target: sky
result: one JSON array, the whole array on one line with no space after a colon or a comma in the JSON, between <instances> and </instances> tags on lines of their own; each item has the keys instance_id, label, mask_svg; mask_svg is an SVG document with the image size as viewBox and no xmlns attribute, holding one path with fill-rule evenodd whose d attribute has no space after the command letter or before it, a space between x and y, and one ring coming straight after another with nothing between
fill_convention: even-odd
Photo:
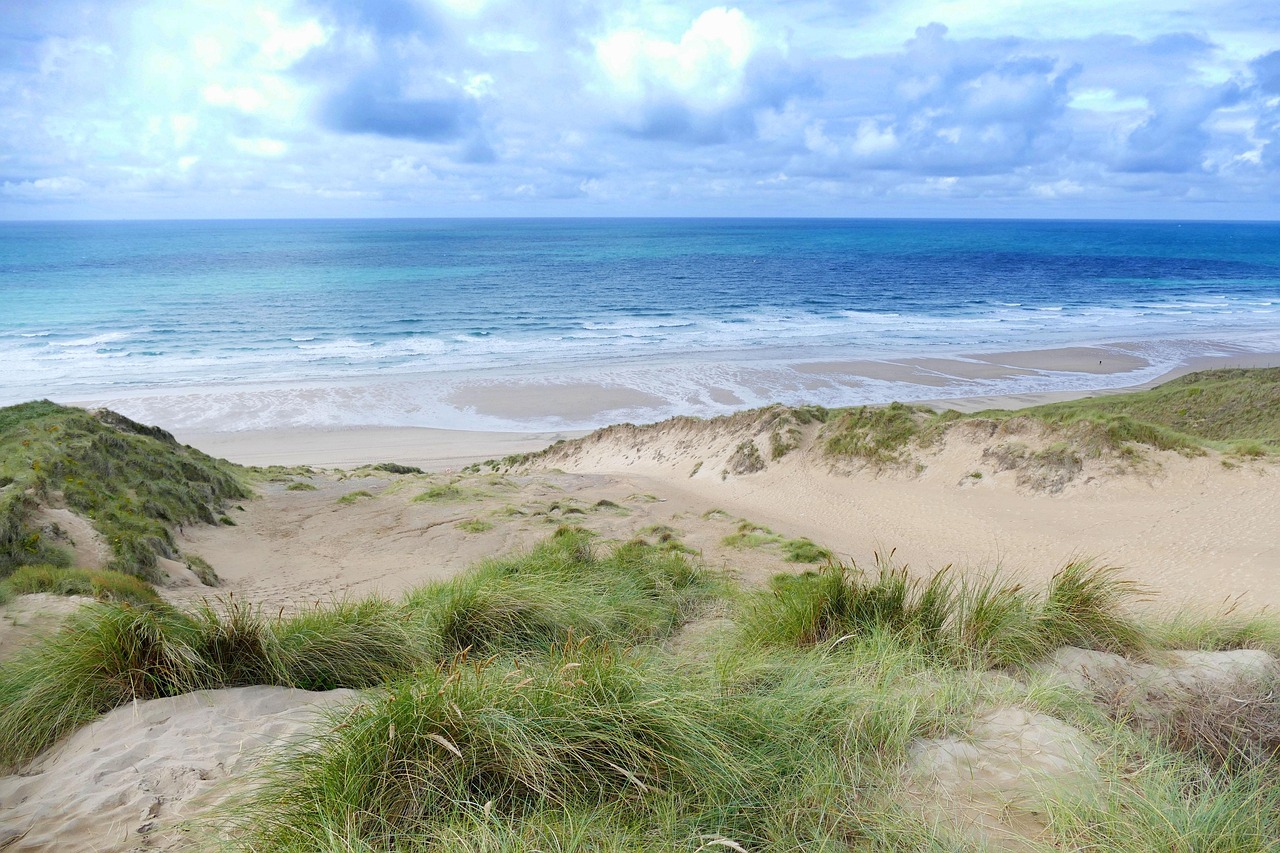
<instances>
[{"instance_id":1,"label":"sky","mask_svg":"<svg viewBox=\"0 0 1280 853\"><path fill-rule=\"evenodd\" d=\"M735 3L629 0L0 0L0 219L100 219L511 216L827 216L1280 219L1280 4L1272 0L979 0L743 0Z\"/></svg>"}]
</instances>

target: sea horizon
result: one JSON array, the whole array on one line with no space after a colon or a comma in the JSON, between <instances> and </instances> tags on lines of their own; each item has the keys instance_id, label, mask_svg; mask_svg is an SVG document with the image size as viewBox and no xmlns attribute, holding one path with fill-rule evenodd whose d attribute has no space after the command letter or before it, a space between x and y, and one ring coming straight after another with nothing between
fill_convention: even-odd
<instances>
[{"instance_id":1,"label":"sea horizon","mask_svg":"<svg viewBox=\"0 0 1280 853\"><path fill-rule=\"evenodd\" d=\"M592 427L619 420L651 420L676 414L713 415L774 402L838 405L1114 388L1147 382L1194 359L1280 352L1280 223L1140 220L674 217L451 218L422 219L244 219L0 223L0 271L5 312L0 324L0 354L11 367L0 386L3 404L35 397L114 404L172 427L216 429L327 426L421 426L507 430ZM990 354L1100 346L1122 361L1087 370L1074 363L1020 366L987 358ZM602 389L601 405L556 413L553 398L567 389ZM523 394L533 400L541 387L549 398L533 408L494 403Z\"/></svg>"}]
</instances>

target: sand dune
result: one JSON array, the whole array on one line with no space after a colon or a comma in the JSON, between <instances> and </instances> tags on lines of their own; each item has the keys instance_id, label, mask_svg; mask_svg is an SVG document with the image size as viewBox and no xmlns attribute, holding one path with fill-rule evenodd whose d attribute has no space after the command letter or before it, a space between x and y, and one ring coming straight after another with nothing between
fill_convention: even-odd
<instances>
[{"instance_id":1,"label":"sand dune","mask_svg":"<svg viewBox=\"0 0 1280 853\"><path fill-rule=\"evenodd\" d=\"M268 484L261 499L248 505L238 527L189 530L185 548L208 559L236 593L271 606L350 594L395 593L427 580L446 577L482 558L530 545L559 523L573 521L619 541L659 525L669 527L708 561L748 584L762 583L775 572L807 567L785 562L779 548L740 549L722 544L742 518L771 529L784 538L808 537L844 559L869 565L875 553L888 553L922 571L948 566L985 575L995 571L1042 580L1072 558L1092 558L1121 567L1127 576L1151 588L1161 606L1221 606L1237 598L1248 607L1280 605L1280 473L1273 464L1247 461L1228 469L1215 454L1190 459L1171 452L1145 451L1142 459L1083 459L1077 471L1033 470L1001 456L1009 446L1042 448L1055 440L1033 424L1007 426L999 436L968 426L952 430L941 446L917 451L912 466L885 468L834 463L814 446L818 424L802 428L798 447L778 460L767 460L771 428L758 412L715 421L679 419L648 427L616 426L555 447L503 476L485 473L418 476L321 474L309 479L318 491L287 491L284 483ZM732 474L734 450L746 440L762 449L763 470ZM358 490L371 494L344 505L338 498ZM446 487L438 498L419 499L423 492Z\"/></svg>"},{"instance_id":2,"label":"sand dune","mask_svg":"<svg viewBox=\"0 0 1280 853\"><path fill-rule=\"evenodd\" d=\"M22 775L0 777L0 848L9 851L55 851L97 853L143 849L174 849L182 846L183 834L173 828L175 822L195 811L214 805L230 790L225 780L248 772L269 747L295 742L309 731L320 710L351 699L357 694L347 690L319 693L271 687L248 687L195 693L119 707L40 756Z\"/></svg>"},{"instance_id":3,"label":"sand dune","mask_svg":"<svg viewBox=\"0 0 1280 853\"><path fill-rule=\"evenodd\" d=\"M208 559L225 583L218 592L283 611L327 599L378 593L392 596L428 580L447 578L487 557L530 546L564 522L586 526L607 540L675 536L743 585L761 585L779 571L805 571L811 564L786 562L785 540L807 536L842 560L868 565L879 552L922 571L952 565L961 572L1013 574L1037 584L1069 560L1084 557L1115 565L1152 591L1153 606L1218 609L1238 603L1250 608L1280 606L1280 470L1274 463L1144 450L1139 457L1106 454L1057 467L1033 460L1062 437L1037 423L1016 419L998 426L964 422L934 446L915 448L902 464L876 465L831 459L820 447L820 424L780 420L778 409L709 421L681 418L645 427L621 425L558 444L515 465L421 474L331 470L277 476L236 514L237 525L185 529L181 548ZM22 775L0 778L0 846L7 850L99 850L180 849L185 839L173 824L219 801L232 781L253 767L259 748L303 736L318 709L350 698L349 690L320 695L268 687L192 694L119 708L41 756ZM920 744L916 757L933 774L920 790L944 790L979 827L1000 826L989 796L1022 796L1037 772L1088 778L1088 751L1061 725L1018 710L998 709L980 720L964 745L945 740ZM995 792L970 790L942 772L973 766L992 778ZM735 546L728 539L745 522L770 533L752 547ZM165 588L167 598L188 602L209 595L208 587ZM360 452L372 459L393 458L395 448L374 443ZM29 618L34 628L54 623L57 613ZM1027 749L1044 753L1039 763L1025 761Z\"/></svg>"}]
</instances>

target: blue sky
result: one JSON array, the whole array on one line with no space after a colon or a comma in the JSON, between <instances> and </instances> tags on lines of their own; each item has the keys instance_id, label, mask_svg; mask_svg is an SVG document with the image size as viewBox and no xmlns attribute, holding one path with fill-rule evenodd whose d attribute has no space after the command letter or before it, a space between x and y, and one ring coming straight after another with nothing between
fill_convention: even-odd
<instances>
[{"instance_id":1,"label":"blue sky","mask_svg":"<svg viewBox=\"0 0 1280 853\"><path fill-rule=\"evenodd\" d=\"M745 0L735 3L561 0L187 0L0 0L0 219L390 216L1012 216L1228 219L1280 219L1280 2L1106 0L1048 3L1025 0Z\"/></svg>"}]
</instances>

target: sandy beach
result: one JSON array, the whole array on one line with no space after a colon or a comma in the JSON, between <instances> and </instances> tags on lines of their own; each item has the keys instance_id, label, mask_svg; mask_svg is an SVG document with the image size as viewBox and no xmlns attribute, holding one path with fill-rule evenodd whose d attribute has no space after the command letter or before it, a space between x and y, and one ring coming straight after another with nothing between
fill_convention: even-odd
<instances>
[{"instance_id":1,"label":"sandy beach","mask_svg":"<svg viewBox=\"0 0 1280 853\"><path fill-rule=\"evenodd\" d=\"M201 400L232 396L253 423L254 414L273 396L296 399L296 405L325 405L336 391L287 387L279 389L236 390L196 389L118 399L98 398L75 401L74 405L107 406L142 421L162 425L183 442L216 456L247 465L308 465L343 468L392 460L436 472L513 454L538 450L560 440L586 435L589 429L513 430L453 429L422 427L359 426L246 428L242 422L210 424L191 412L201 409ZM797 367L819 385L870 380L912 383L928 389L956 379L983 380L1016 374L1075 373L1099 383L1141 374L1148 362L1123 350L1137 344L980 354L962 359L908 359L887 361L813 362ZM569 420L588 420L602 426L623 421L609 417L614 412L632 412L638 403L657 405L640 392L588 383L509 380L499 384L479 383L454 391L454 401L462 410L516 422L538 421L560 412ZM964 412L1010 408L1144 389L1192 371L1226 367L1264 367L1280 365L1280 354L1239 352L1218 356L1192 358L1179 367L1134 384L1037 393L931 397L927 392L917 402ZM712 388L708 391L726 405L742 405L728 390ZM632 420L640 424L660 419L653 417Z\"/></svg>"},{"instance_id":2,"label":"sandy beach","mask_svg":"<svg viewBox=\"0 0 1280 853\"><path fill-rule=\"evenodd\" d=\"M1280 606L1280 480L1265 462L1228 471L1215 459L1156 452L1149 463L1126 470L1099 461L1056 494L1021 488L1012 473L994 470L989 458L995 440L985 436L957 437L920 460L920 472L834 471L826 461L799 453L750 476L721 476L735 444L752 436L764 447L767 436L691 422L648 429L614 428L493 484L480 475L461 475L463 465L538 450L584 432L508 433L395 428L176 432L179 439L236 462L344 468L390 460L435 473L419 484L380 473L353 479L318 474L318 492L287 492L272 486L247 509L238 528L191 531L191 548L207 558L236 592L271 605L313 600L316 596L398 592L427 578L447 576L486 556L533 544L561 514L537 515L559 497L587 508L604 499L626 507L625 514L584 517L609 539L624 540L652 524L677 527L711 564L726 567L749 583L761 583L774 572L794 569L775 554L727 549L720 541L744 518L790 537L805 536L862 566L889 552L922 571L951 566L978 574L1001 573L1042 580L1072 558L1088 558L1115 565L1152 591L1159 605L1223 606L1236 597L1249 606ZM900 375L923 370L982 371L1061 369L1128 372L1139 366L1106 350L1080 347L1057 351L989 354L964 363L912 362L871 366ZM970 411L1031 405L1099 392L942 399L934 405ZM1277 364L1277 355L1234 356L1196 361L1143 387L1198 368ZM411 500L430 484L456 483L468 499L424 504ZM562 388L569 406L611 405L596 389L573 385ZM495 396L492 403L516 408L553 403L532 395ZM336 497L359 489L377 497L345 506L335 504ZM477 535L456 527L469 519L482 519L493 528ZM866 365L820 365L823 372L868 369Z\"/></svg>"}]
</instances>

